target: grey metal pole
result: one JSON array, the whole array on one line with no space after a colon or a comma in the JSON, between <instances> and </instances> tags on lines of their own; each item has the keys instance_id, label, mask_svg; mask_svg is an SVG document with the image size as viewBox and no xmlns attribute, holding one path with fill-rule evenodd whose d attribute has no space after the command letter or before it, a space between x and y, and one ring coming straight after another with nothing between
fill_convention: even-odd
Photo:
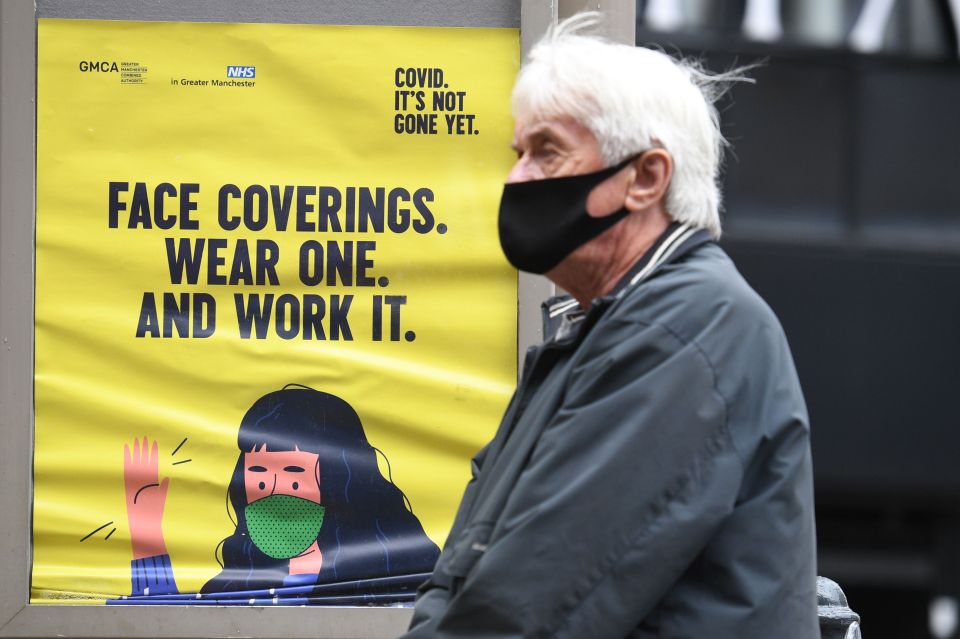
<instances>
[{"instance_id":1,"label":"grey metal pole","mask_svg":"<svg viewBox=\"0 0 960 639\"><path fill-rule=\"evenodd\" d=\"M549 27L558 21L580 11L589 10L599 11L605 15L603 34L615 41L633 45L635 41L636 17L636 0L521 0L521 52L524 59L532 47L543 35ZM557 293L555 285L543 276L518 273L518 376L521 371L524 356L528 348L543 340L540 305L542 301Z\"/></svg>"},{"instance_id":2,"label":"grey metal pole","mask_svg":"<svg viewBox=\"0 0 960 639\"><path fill-rule=\"evenodd\" d=\"M0 281L0 430L4 435L4 444L0 449L0 480L5 488L0 493L0 508L4 514L0 523L0 562L4 575L0 582L0 635L4 634L3 626L25 609L29 594L31 555L31 515L32 499L30 471L33 436L32 425L33 391L33 333L35 134L35 6L32 0L4 0L0 6L0 119Z\"/></svg>"}]
</instances>

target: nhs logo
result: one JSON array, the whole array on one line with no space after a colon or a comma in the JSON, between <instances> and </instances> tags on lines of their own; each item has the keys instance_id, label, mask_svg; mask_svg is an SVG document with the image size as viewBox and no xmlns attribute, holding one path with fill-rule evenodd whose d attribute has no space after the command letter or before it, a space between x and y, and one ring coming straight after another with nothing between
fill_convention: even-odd
<instances>
[{"instance_id":1,"label":"nhs logo","mask_svg":"<svg viewBox=\"0 0 960 639\"><path fill-rule=\"evenodd\" d=\"M227 66L226 78L256 78L256 71L255 66Z\"/></svg>"}]
</instances>

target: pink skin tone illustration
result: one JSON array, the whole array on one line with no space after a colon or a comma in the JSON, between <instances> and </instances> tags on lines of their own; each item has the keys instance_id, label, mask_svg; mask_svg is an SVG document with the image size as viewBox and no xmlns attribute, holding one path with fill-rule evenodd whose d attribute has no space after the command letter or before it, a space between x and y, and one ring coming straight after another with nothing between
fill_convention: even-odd
<instances>
[{"instance_id":1,"label":"pink skin tone illustration","mask_svg":"<svg viewBox=\"0 0 960 639\"><path fill-rule=\"evenodd\" d=\"M134 560L160 555L168 554L162 530L162 521L169 484L169 477L160 478L158 444L145 439L133 441L133 446L124 445L124 479L126 506ZM244 453L244 480L248 504L273 494L291 495L322 504L320 494L318 455L297 449L292 451L269 451L266 445ZM290 559L290 574L318 574L322 564L322 554L315 540L312 545L299 555Z\"/></svg>"}]
</instances>

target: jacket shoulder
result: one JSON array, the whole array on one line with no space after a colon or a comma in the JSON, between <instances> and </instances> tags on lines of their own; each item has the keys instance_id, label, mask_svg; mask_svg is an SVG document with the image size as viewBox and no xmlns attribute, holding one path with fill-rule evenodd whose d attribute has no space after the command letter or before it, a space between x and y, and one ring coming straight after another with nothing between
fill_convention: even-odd
<instances>
[{"instance_id":1,"label":"jacket shoulder","mask_svg":"<svg viewBox=\"0 0 960 639\"><path fill-rule=\"evenodd\" d=\"M764 326L771 326L782 332L778 320L770 308L745 280L725 252L717 244L710 243L701 247L680 259L663 266L633 291L628 291L615 313L617 317L667 325L687 341L701 336L704 330L732 335L744 331L753 331Z\"/></svg>"},{"instance_id":2,"label":"jacket shoulder","mask_svg":"<svg viewBox=\"0 0 960 639\"><path fill-rule=\"evenodd\" d=\"M627 323L658 324L664 326L684 342L694 344L701 351L713 370L718 391L727 403L733 430L747 456L754 447L742 438L755 443L757 437L768 437L792 422L807 425L806 409L791 353L783 330L775 314L739 273L726 253L716 244L708 244L664 267L624 297L612 315Z\"/></svg>"}]
</instances>

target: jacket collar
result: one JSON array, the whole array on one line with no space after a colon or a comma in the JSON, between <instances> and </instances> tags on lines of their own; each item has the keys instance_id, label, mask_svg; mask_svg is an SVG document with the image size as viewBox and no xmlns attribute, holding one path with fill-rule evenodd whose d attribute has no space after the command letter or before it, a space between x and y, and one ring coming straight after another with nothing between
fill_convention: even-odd
<instances>
[{"instance_id":1,"label":"jacket collar","mask_svg":"<svg viewBox=\"0 0 960 639\"><path fill-rule=\"evenodd\" d=\"M544 342L562 342L575 341L584 324L591 325L613 303L630 292L664 265L677 260L701 245L713 241L707 230L693 228L684 223L673 222L667 228L621 279L610 292L593 300L589 309L583 310L576 299L569 295L556 296L548 299L542 305Z\"/></svg>"}]
</instances>

